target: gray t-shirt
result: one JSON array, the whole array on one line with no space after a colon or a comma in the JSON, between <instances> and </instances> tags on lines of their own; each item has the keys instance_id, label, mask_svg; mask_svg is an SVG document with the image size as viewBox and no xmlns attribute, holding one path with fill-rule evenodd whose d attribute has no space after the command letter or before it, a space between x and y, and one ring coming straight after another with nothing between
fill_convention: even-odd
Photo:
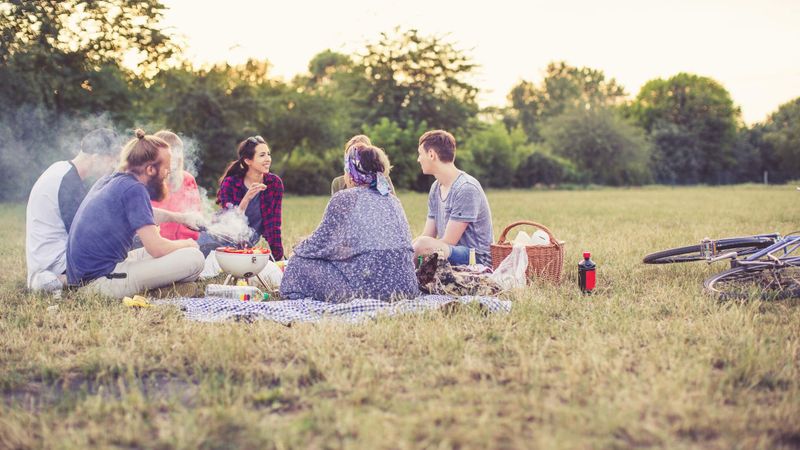
<instances>
[{"instance_id":1,"label":"gray t-shirt","mask_svg":"<svg viewBox=\"0 0 800 450\"><path fill-rule=\"evenodd\" d=\"M435 181L430 190L428 202L428 217L435 221L437 238L443 238L448 220L469 223L457 244L458 245L475 249L477 263L491 266L490 246L493 236L491 213L487 198L478 180L462 171L454 182L449 191L446 198L442 199L439 181Z\"/></svg>"}]
</instances>

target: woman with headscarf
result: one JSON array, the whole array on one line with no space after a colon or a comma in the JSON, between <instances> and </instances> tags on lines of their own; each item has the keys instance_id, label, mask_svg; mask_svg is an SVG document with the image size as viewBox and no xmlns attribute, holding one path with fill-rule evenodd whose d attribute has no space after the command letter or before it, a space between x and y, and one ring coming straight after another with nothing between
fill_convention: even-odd
<instances>
[{"instance_id":1,"label":"woman with headscarf","mask_svg":"<svg viewBox=\"0 0 800 450\"><path fill-rule=\"evenodd\" d=\"M349 148L344 159L345 181L350 188L335 193L328 204L321 223L311 236L294 248L294 253L287 266L280 288L281 296L285 299L312 298L319 301L342 302L354 298L370 298L388 300L399 297L412 297L420 294L414 269L410 230L404 211L398 199L390 193L389 184L384 174L382 150L366 144L356 144Z\"/></svg>"},{"instance_id":2,"label":"woman with headscarf","mask_svg":"<svg viewBox=\"0 0 800 450\"><path fill-rule=\"evenodd\" d=\"M384 168L383 173L389 185L390 190L392 194L396 194L393 184L389 175L391 168L387 155L380 148L379 157ZM371 146L372 144L368 136L364 135L355 135L345 144L344 151L345 155L347 155L348 150L355 145ZM331 195L333 195L339 191L350 187L346 181L346 175L340 175L333 179L331 185Z\"/></svg>"}]
</instances>

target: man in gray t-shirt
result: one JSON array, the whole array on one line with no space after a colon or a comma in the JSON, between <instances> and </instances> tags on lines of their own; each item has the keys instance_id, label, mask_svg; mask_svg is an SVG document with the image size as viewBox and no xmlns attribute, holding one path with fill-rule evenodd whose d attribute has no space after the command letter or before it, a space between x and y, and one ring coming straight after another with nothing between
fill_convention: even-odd
<instances>
[{"instance_id":1,"label":"man in gray t-shirt","mask_svg":"<svg viewBox=\"0 0 800 450\"><path fill-rule=\"evenodd\" d=\"M474 249L477 263L491 266L490 247L493 237L491 213L486 196L480 184L475 178L460 170L454 165L456 144L453 135L440 129L424 133L419 142L418 157L423 173L436 176L436 180L432 186L429 194L427 219L422 235L413 241L415 256L436 252L445 257L454 265L465 265L469 263L470 250Z\"/></svg>"}]
</instances>

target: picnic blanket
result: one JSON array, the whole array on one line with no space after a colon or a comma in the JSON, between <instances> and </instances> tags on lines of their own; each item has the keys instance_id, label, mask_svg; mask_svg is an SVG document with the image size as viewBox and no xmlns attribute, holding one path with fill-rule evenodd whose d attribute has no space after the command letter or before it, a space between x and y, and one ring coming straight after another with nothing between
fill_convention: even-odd
<instances>
[{"instance_id":1,"label":"picnic blanket","mask_svg":"<svg viewBox=\"0 0 800 450\"><path fill-rule=\"evenodd\" d=\"M324 320L332 320L350 323L355 323L370 319L375 319L379 316L393 316L403 314L417 314L442 308L462 305L475 304L488 313L503 312L511 312L511 302L493 297L467 296L456 297L440 295L427 295L393 302L372 299L357 299L344 303L329 303L309 299L260 302L248 302L214 297L153 300L152 304L179 306L189 320L205 322L217 322L229 320L251 322L257 320L270 320L286 325L304 322L318 322Z\"/></svg>"}]
</instances>

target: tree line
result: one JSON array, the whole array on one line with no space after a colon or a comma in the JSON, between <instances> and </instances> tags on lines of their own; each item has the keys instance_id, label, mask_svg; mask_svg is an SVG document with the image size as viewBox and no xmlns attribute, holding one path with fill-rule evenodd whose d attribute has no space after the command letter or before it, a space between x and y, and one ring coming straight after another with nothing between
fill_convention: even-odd
<instances>
[{"instance_id":1,"label":"tree line","mask_svg":"<svg viewBox=\"0 0 800 450\"><path fill-rule=\"evenodd\" d=\"M393 164L392 178L396 188L426 191L433 180L421 174L416 161L417 138L427 129L442 128L452 131L459 141L458 164L490 188L594 184L621 186L654 183L677 184L759 182L767 171L771 183L800 179L800 97L783 104L762 123L746 126L728 91L714 79L687 72L647 82L634 97L600 70L557 62L549 64L540 82L522 80L510 90L506 107L480 109L476 100L479 89L469 82L477 66L468 54L444 38L398 28L382 34L354 55L325 50L313 57L306 72L286 81L271 74L268 60L250 60L241 65L219 64L198 68L182 56L180 40L162 29L163 6L158 0L48 1L0 3L0 145L0 201L24 198L38 175L51 161L77 152L75 144L84 130L107 122L122 130L139 126L151 131L164 127L191 138L197 162L198 181L213 192L224 165L235 157L236 142L257 133L266 137L273 151L273 170L281 175L288 191L300 194L328 193L331 179L342 172L343 143L354 134L365 133L388 154ZM139 61L134 69L120 62L127 57Z\"/></svg>"}]
</instances>

